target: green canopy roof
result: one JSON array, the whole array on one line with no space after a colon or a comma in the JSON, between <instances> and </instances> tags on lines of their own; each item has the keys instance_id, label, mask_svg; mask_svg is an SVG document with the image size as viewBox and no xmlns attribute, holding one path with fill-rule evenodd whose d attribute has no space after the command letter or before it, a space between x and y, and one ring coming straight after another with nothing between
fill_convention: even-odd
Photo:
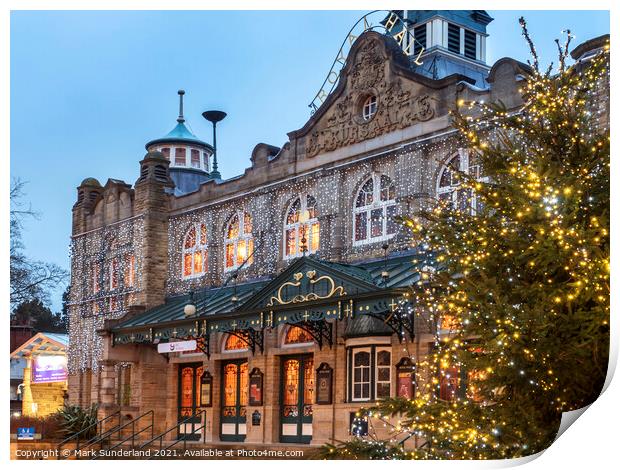
<instances>
[{"instance_id":1,"label":"green canopy roof","mask_svg":"<svg viewBox=\"0 0 620 470\"><path fill-rule=\"evenodd\" d=\"M184 122L178 122L176 126L167 134L164 137L150 141L145 146L147 149L153 145L169 143L187 143L199 145L205 147L211 148L211 146L194 135L187 127Z\"/></svg>"},{"instance_id":2,"label":"green canopy roof","mask_svg":"<svg viewBox=\"0 0 620 470\"><path fill-rule=\"evenodd\" d=\"M376 285L376 290L407 287L418 280L416 263L420 256L411 251L403 255L385 260L381 259L356 265L332 262L321 260L313 256L305 258L319 264L340 272L344 275L362 280L371 287ZM237 314L242 312L244 303L252 298L261 294L261 290L266 290L281 274L270 279L230 286L205 289L195 292L193 302L197 309L197 316L192 318L198 319L217 314L233 313ZM148 327L159 324L185 320L184 308L190 301L190 294L168 298L165 303L140 314L118 323L111 329L116 330ZM387 272L388 277L382 277L382 271ZM302 257L295 262L302 262Z\"/></svg>"}]
</instances>

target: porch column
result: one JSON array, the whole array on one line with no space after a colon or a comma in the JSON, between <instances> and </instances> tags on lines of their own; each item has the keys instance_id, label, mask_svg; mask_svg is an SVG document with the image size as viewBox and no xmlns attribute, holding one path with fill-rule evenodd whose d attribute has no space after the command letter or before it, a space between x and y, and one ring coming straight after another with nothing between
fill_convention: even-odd
<instances>
[{"instance_id":1,"label":"porch column","mask_svg":"<svg viewBox=\"0 0 620 470\"><path fill-rule=\"evenodd\" d=\"M100 363L99 381L100 380L98 417L101 419L116 411L115 394L115 377L116 373L115 368L115 362L111 360L101 360Z\"/></svg>"},{"instance_id":2,"label":"porch column","mask_svg":"<svg viewBox=\"0 0 620 470\"><path fill-rule=\"evenodd\" d=\"M36 416L36 405L33 400L32 392L31 387L31 367L32 359L29 351L24 351L24 357L26 361L26 364L23 370L23 377L22 400L22 416Z\"/></svg>"}]
</instances>

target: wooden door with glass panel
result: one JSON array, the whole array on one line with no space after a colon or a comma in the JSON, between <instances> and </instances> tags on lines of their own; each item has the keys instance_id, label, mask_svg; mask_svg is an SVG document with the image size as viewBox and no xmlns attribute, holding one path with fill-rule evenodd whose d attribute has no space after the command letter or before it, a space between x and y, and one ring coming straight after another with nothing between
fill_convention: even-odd
<instances>
[{"instance_id":1,"label":"wooden door with glass panel","mask_svg":"<svg viewBox=\"0 0 620 470\"><path fill-rule=\"evenodd\" d=\"M244 360L225 362L222 368L222 395L221 418L221 429L220 436L222 441L244 441L246 436L246 417L248 401L249 385L249 381L248 362Z\"/></svg>"},{"instance_id":2,"label":"wooden door with glass panel","mask_svg":"<svg viewBox=\"0 0 620 470\"><path fill-rule=\"evenodd\" d=\"M179 399L178 416L179 422L184 421L179 426L179 438L183 438L189 440L199 440L203 430L197 431L195 430L201 426L201 416L197 415L201 411L200 402L202 390L202 377L204 372L203 363L192 363L188 364L179 364Z\"/></svg>"},{"instance_id":3,"label":"wooden door with glass panel","mask_svg":"<svg viewBox=\"0 0 620 470\"><path fill-rule=\"evenodd\" d=\"M312 356L297 356L282 358L281 381L281 419L280 432L281 442L292 443L310 443L312 436L312 424L313 406L315 399L315 380L314 361Z\"/></svg>"}]
</instances>

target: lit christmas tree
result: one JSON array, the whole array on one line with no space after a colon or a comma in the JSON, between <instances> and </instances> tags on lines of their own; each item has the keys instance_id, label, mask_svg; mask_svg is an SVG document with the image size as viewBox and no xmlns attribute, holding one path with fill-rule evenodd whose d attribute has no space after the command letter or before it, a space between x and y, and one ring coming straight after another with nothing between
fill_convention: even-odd
<instances>
[{"instance_id":1,"label":"lit christmas tree","mask_svg":"<svg viewBox=\"0 0 620 470\"><path fill-rule=\"evenodd\" d=\"M501 103L459 102L453 117L463 145L481 174L452 171L452 178L458 178L457 195L403 221L412 231L413 243L432 254L433 263L420 267L420 280L409 294L418 315L426 318L436 334L435 348L425 361L417 363L416 399L390 398L359 412L360 419L368 419L368 436L355 437L349 442L323 447L322 458L423 459L478 459L519 457L539 452L551 444L557 432L562 412L578 409L593 402L602 390L607 370L609 339L609 186L610 164L607 96L609 84L609 43L596 55L568 67L566 63L571 33L562 47L558 41L559 69L540 72L537 54L523 20L519 21L532 53L531 74L524 79L521 91L524 105L518 112L509 112ZM407 445L415 439L419 446ZM446 395L446 382L452 386Z\"/></svg>"}]
</instances>

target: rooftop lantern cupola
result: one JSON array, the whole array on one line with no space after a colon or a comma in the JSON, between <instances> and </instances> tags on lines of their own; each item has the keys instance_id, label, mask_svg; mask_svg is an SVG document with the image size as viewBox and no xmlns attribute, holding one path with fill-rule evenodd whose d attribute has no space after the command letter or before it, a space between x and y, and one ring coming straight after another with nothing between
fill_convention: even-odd
<instances>
[{"instance_id":1,"label":"rooftop lantern cupola","mask_svg":"<svg viewBox=\"0 0 620 470\"><path fill-rule=\"evenodd\" d=\"M487 25L494 19L484 10L399 10L394 12L403 19L411 34L413 45L409 48L412 61L418 57L421 50L420 61L422 65L412 64L416 72L434 79L440 79L453 74L461 74L476 80L476 86L483 88L487 86L485 80L490 69L486 62L486 55ZM396 32L395 28L392 33Z\"/></svg>"},{"instance_id":2,"label":"rooftop lantern cupola","mask_svg":"<svg viewBox=\"0 0 620 470\"><path fill-rule=\"evenodd\" d=\"M213 154L213 147L200 139L190 131L184 117L183 106L184 90L179 90L179 115L177 119L177 124L169 133L162 137L148 142L145 146L148 152L157 151L162 153L170 162L170 175L176 186L174 192L178 195L189 193L199 189L200 184L211 179L211 161Z\"/></svg>"}]
</instances>

